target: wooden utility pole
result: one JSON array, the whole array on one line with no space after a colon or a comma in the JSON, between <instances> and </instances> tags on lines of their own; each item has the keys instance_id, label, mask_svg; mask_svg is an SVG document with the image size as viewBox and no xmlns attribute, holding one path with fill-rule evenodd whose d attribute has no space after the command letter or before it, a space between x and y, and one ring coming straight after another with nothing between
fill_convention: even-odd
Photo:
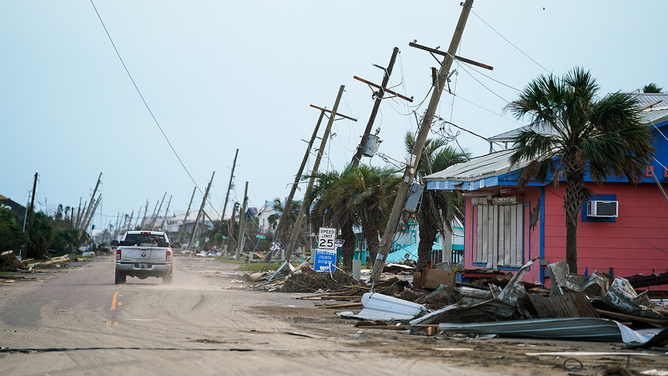
<instances>
[{"instance_id":1,"label":"wooden utility pole","mask_svg":"<svg viewBox=\"0 0 668 376\"><path fill-rule=\"evenodd\" d=\"M280 234L285 232L285 227L287 227L288 218L292 203L293 198L305 167L318 131L325 114L325 112L332 112L313 105L310 106L321 110L320 115L307 147L305 154L297 173L289 194L287 198L277 226L275 240L278 240ZM358 120L341 114L334 114L356 122Z\"/></svg>"},{"instance_id":2,"label":"wooden utility pole","mask_svg":"<svg viewBox=\"0 0 668 376\"><path fill-rule=\"evenodd\" d=\"M86 222L84 227L83 228L84 230L87 229L91 222L94 215L101 200L101 195L99 195L97 201L96 199L94 205L90 205L92 206L92 211L91 211L87 221Z\"/></svg>"},{"instance_id":3,"label":"wooden utility pole","mask_svg":"<svg viewBox=\"0 0 668 376\"><path fill-rule=\"evenodd\" d=\"M76 221L75 220L75 225L74 227L78 229L80 225L81 207L81 203L82 199L80 196L80 200L77 212Z\"/></svg>"},{"instance_id":4,"label":"wooden utility pole","mask_svg":"<svg viewBox=\"0 0 668 376\"><path fill-rule=\"evenodd\" d=\"M204 208L208 195L213 179L215 175L215 170L212 174L212 177L207 186L201 205L194 223L193 229L188 246L188 250L192 250L192 243L194 239L196 232L200 216Z\"/></svg>"},{"instance_id":5,"label":"wooden utility pole","mask_svg":"<svg viewBox=\"0 0 668 376\"><path fill-rule=\"evenodd\" d=\"M152 232L155 227L156 222L162 207L162 205L166 196L166 192L165 192L161 201L160 202L159 206L152 217L151 222L150 229Z\"/></svg>"},{"instance_id":6,"label":"wooden utility pole","mask_svg":"<svg viewBox=\"0 0 668 376\"><path fill-rule=\"evenodd\" d=\"M147 198L144 213L144 214L141 221L140 228L141 229L143 230L144 229L144 225L146 220L147 210L149 205L149 201Z\"/></svg>"},{"instance_id":7,"label":"wooden utility pole","mask_svg":"<svg viewBox=\"0 0 668 376\"><path fill-rule=\"evenodd\" d=\"M88 222L89 215L95 200L95 196L98 188L101 181L101 177L102 173L100 173L95 187L89 204L83 219L82 224L83 226L81 227L77 238L80 238L82 229L84 231L85 231L87 227L86 225Z\"/></svg>"},{"instance_id":8,"label":"wooden utility pole","mask_svg":"<svg viewBox=\"0 0 668 376\"><path fill-rule=\"evenodd\" d=\"M28 217L26 227L27 242L26 247L26 257L30 256L27 254L28 250L28 246L29 246L31 242L30 237L30 231L32 218L34 210L34 206L36 187L38 177L38 173L35 173L34 181L30 205L28 209Z\"/></svg>"},{"instance_id":9,"label":"wooden utility pole","mask_svg":"<svg viewBox=\"0 0 668 376\"><path fill-rule=\"evenodd\" d=\"M330 133L334 120L337 115L337 111L345 86L341 85L325 131L322 138L321 144L316 157L307 188L305 192L305 196L311 189L317 174L320 162L325 149L326 143ZM306 195L302 201L299 213L296 219L295 223L286 252L286 260L288 263L295 246L298 235L300 231L307 204L306 203Z\"/></svg>"},{"instance_id":10,"label":"wooden utility pole","mask_svg":"<svg viewBox=\"0 0 668 376\"><path fill-rule=\"evenodd\" d=\"M132 223L133 218L134 220L134 210L132 210L129 220L128 224L129 230L133 230Z\"/></svg>"},{"instance_id":11,"label":"wooden utility pole","mask_svg":"<svg viewBox=\"0 0 668 376\"><path fill-rule=\"evenodd\" d=\"M161 227L161 230L164 231L164 227L165 223L168 213L169 208L171 204L171 200L173 196L171 194L168 203L163 220L160 227Z\"/></svg>"},{"instance_id":12,"label":"wooden utility pole","mask_svg":"<svg viewBox=\"0 0 668 376\"><path fill-rule=\"evenodd\" d=\"M221 221L223 221L228 201L233 179L234 177L234 173L239 149L236 149L234 160L229 182L225 200L221 215Z\"/></svg>"},{"instance_id":13,"label":"wooden utility pole","mask_svg":"<svg viewBox=\"0 0 668 376\"><path fill-rule=\"evenodd\" d=\"M356 152L351 162L352 166L357 166L360 161L367 144L375 119L381 103L384 98L385 92L387 92L406 100L413 102L412 98L407 98L396 93L386 88L397 56L400 50L395 46L388 66L386 69L380 68L384 70L384 74L381 86L372 84L356 76L354 78L362 82L375 86L378 90L375 94L376 97L372 111L361 140Z\"/></svg>"},{"instance_id":14,"label":"wooden utility pole","mask_svg":"<svg viewBox=\"0 0 668 376\"><path fill-rule=\"evenodd\" d=\"M231 249L233 244L234 230L234 225L236 213L236 211L239 205L239 203L238 202L233 205L233 210L232 215L230 221L230 225L228 228L228 236L226 244L226 252L229 254L227 251Z\"/></svg>"},{"instance_id":15,"label":"wooden utility pole","mask_svg":"<svg viewBox=\"0 0 668 376\"><path fill-rule=\"evenodd\" d=\"M117 219L115 223L114 232L112 240L116 240L120 230L119 227L120 212L118 212L117 215Z\"/></svg>"},{"instance_id":16,"label":"wooden utility pole","mask_svg":"<svg viewBox=\"0 0 668 376\"><path fill-rule=\"evenodd\" d=\"M184 216L184 217L181 228L180 227L179 233L177 239L178 242L181 242L183 232L185 228L186 223L195 193L196 193L197 186L195 186L186 212Z\"/></svg>"},{"instance_id":17,"label":"wooden utility pole","mask_svg":"<svg viewBox=\"0 0 668 376\"><path fill-rule=\"evenodd\" d=\"M238 260L242 252L243 244L244 244L243 240L244 232L245 214L247 209L247 203L248 199L247 194L249 181L246 181L245 186L244 197L242 207L242 211L240 212L239 229L239 235L236 253L235 254L235 259Z\"/></svg>"},{"instance_id":18,"label":"wooden utility pole","mask_svg":"<svg viewBox=\"0 0 668 376\"><path fill-rule=\"evenodd\" d=\"M385 261L391 247L408 196L408 192L414 178L423 150L443 89L446 85L452 62L459 44L474 0L466 0L464 5L450 45L447 54L444 58L437 75L436 86L433 91L426 113L421 122L420 129L407 165L389 218L382 238L379 244L380 248L375 261L371 275L371 281L378 281L384 268Z\"/></svg>"}]
</instances>

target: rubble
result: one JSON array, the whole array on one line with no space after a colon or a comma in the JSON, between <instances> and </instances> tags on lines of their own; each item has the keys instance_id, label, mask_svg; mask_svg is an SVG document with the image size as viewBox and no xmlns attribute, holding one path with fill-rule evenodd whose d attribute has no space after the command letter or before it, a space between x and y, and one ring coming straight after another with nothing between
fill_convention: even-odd
<instances>
[{"instance_id":1,"label":"rubble","mask_svg":"<svg viewBox=\"0 0 668 376\"><path fill-rule=\"evenodd\" d=\"M277 291L316 293L301 299L332 299L350 301L317 305L329 309L362 309L357 313L352 311L340 312L337 316L362 320L368 324L357 324L366 328L396 328L386 323L391 322L402 328L410 328L412 333L426 328L429 336L440 332L457 333L469 333L527 338L535 338L625 342L629 348L667 345L668 339L668 321L668 311L653 306L648 296L637 293L626 279L595 272L588 276L570 274L565 261L548 265L552 278L550 287L521 281L522 277L537 259L533 259L513 274L475 272L475 283L455 282L456 272L427 269L401 280L396 276L370 285L339 269L329 272L317 272L304 265L288 272L281 279L270 282ZM636 327L644 330L649 326L655 329L648 334L635 331ZM490 278L481 278L484 273Z\"/></svg>"},{"instance_id":2,"label":"rubble","mask_svg":"<svg viewBox=\"0 0 668 376\"><path fill-rule=\"evenodd\" d=\"M19 261L15 256L13 251L7 251L0 254L0 272L12 272L22 270L29 270L28 264L23 261Z\"/></svg>"}]
</instances>

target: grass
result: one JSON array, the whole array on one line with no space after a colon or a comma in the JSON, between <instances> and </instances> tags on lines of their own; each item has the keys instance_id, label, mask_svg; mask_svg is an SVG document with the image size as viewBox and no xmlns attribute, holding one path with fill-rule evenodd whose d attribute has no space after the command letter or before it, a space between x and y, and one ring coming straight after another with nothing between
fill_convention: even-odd
<instances>
[{"instance_id":1,"label":"grass","mask_svg":"<svg viewBox=\"0 0 668 376\"><path fill-rule=\"evenodd\" d=\"M264 262L260 262L257 260L247 265L244 259L239 260L229 259L225 257L217 258L217 262L235 264L239 265L239 271L274 271L278 269L282 264L282 262L277 262L273 261L270 265Z\"/></svg>"}]
</instances>

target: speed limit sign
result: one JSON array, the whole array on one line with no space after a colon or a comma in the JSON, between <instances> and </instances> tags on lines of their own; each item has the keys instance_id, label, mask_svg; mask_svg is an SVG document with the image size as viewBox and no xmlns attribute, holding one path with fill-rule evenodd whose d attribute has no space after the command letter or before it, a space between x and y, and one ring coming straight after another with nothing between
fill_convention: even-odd
<instances>
[{"instance_id":1,"label":"speed limit sign","mask_svg":"<svg viewBox=\"0 0 668 376\"><path fill-rule=\"evenodd\" d=\"M318 247L316 248L323 250L335 251L336 247L335 245L335 241L337 230L334 228L320 228L319 230Z\"/></svg>"}]
</instances>

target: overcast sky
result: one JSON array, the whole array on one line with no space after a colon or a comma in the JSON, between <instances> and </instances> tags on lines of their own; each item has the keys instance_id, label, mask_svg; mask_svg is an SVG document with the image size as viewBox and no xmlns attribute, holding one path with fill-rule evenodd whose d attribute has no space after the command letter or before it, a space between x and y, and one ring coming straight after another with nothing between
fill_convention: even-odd
<instances>
[{"instance_id":1,"label":"overcast sky","mask_svg":"<svg viewBox=\"0 0 668 376\"><path fill-rule=\"evenodd\" d=\"M102 201L93 222L99 228L115 222L117 215L135 213L149 201L149 215L166 192L164 211L171 195L170 211L185 212L195 185L198 189L193 207L198 208L211 175L215 171L207 212L222 210L236 148L239 152L228 212L233 202L242 200L247 180L250 206L262 207L264 201L287 195L304 153L320 112L309 105L332 108L341 84L346 88L338 111L359 121L336 120L320 170L341 170L351 159L373 106L372 89L352 77L355 75L380 84L383 72L371 64L387 66L394 46L401 50L389 84L394 90L415 100L412 104L397 98L383 101L373 129L380 127L381 152L391 164L404 159L404 133L417 131L415 115L425 112L431 81L429 68L439 64L429 53L407 46L410 41L447 50L461 9L460 0L422 1L258 1L94 0L94 4L135 83L129 78L90 0L4 0L0 4L0 194L27 205L35 172L39 174L36 209L52 214L58 205L78 207L80 200L88 201L100 172ZM443 95L436 115L486 138L526 124L502 110L532 78L549 73L561 75L577 65L589 70L600 84L601 92L634 91L651 82L667 88L664 20L668 10L667 0L625 1L617 0L476 0L457 54L495 67L492 72L471 66L455 64L449 93ZM482 139L452 128L459 145L476 156L489 152L489 145ZM377 156L362 162L384 167L386 162Z\"/></svg>"}]
</instances>

